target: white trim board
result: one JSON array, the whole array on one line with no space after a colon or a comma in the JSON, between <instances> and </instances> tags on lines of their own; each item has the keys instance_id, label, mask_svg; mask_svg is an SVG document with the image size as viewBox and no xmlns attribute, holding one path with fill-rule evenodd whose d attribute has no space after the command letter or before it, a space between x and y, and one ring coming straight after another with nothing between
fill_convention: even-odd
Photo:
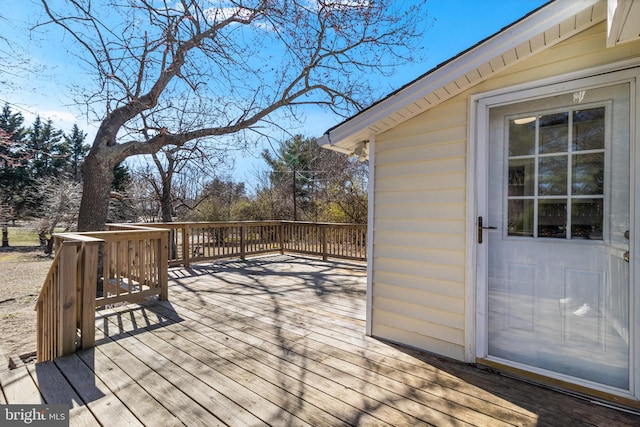
<instances>
[{"instance_id":1,"label":"white trim board","mask_svg":"<svg viewBox=\"0 0 640 427\"><path fill-rule=\"evenodd\" d=\"M371 337L372 333L373 299L373 278L374 256L374 246L375 212L374 208L375 204L375 148L375 136L370 136L368 150L369 154L368 187L368 210L367 233L367 274L366 297L366 335Z\"/></svg>"}]
</instances>

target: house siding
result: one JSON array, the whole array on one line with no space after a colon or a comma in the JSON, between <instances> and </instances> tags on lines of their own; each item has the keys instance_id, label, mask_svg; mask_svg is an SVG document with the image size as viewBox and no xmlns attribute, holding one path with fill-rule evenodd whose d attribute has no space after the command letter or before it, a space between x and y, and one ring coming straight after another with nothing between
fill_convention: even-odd
<instances>
[{"instance_id":1,"label":"house siding","mask_svg":"<svg viewBox=\"0 0 640 427\"><path fill-rule=\"evenodd\" d=\"M530 58L505 69L496 76L402 124L376 137L375 150L375 179L373 224L374 232L371 320L372 335L461 360L465 359L466 318L474 313L465 313L467 292L475 292L475 284L467 284L467 240L476 236L466 236L467 202L467 169L469 99L471 95L516 85L640 56L640 43L633 42L606 49L606 23L603 22Z\"/></svg>"}]
</instances>

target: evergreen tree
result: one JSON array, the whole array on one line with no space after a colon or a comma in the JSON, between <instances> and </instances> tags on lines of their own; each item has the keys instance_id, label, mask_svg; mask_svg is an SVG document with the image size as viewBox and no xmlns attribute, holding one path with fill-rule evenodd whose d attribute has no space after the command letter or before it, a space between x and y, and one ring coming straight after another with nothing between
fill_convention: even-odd
<instances>
[{"instance_id":1,"label":"evergreen tree","mask_svg":"<svg viewBox=\"0 0 640 427\"><path fill-rule=\"evenodd\" d=\"M124 163L118 163L115 167L113 171L114 178L112 182L108 216L108 222L130 222L137 221L136 209L134 205L135 201L131 200L128 195L130 187L132 183L132 177L128 166Z\"/></svg>"},{"instance_id":2,"label":"evergreen tree","mask_svg":"<svg viewBox=\"0 0 640 427\"><path fill-rule=\"evenodd\" d=\"M288 219L314 221L344 222L365 223L367 219L367 183L368 169L367 164L333 151L321 149L314 138L305 138L297 134L292 139L282 142L274 154L265 150L261 155L269 166L268 179L257 193L256 202L264 209L270 210L272 219Z\"/></svg>"},{"instance_id":3,"label":"evergreen tree","mask_svg":"<svg viewBox=\"0 0 640 427\"><path fill-rule=\"evenodd\" d=\"M24 118L19 112L13 113L8 104L5 104L0 115L0 128L4 133L3 142L0 146L0 222L2 226L2 246L9 246L8 229L8 224L16 219L23 206L26 199L25 194L29 181L29 175L27 169L29 154L24 148L22 142L26 132L23 126Z\"/></svg>"},{"instance_id":4,"label":"evergreen tree","mask_svg":"<svg viewBox=\"0 0 640 427\"><path fill-rule=\"evenodd\" d=\"M123 163L118 163L114 169L114 178L112 184L112 189L117 192L125 192L131 183L132 179L129 169L127 165Z\"/></svg>"},{"instance_id":5,"label":"evergreen tree","mask_svg":"<svg viewBox=\"0 0 640 427\"><path fill-rule=\"evenodd\" d=\"M22 141L26 133L26 129L23 127L24 119L21 113L13 113L9 105L5 104L0 115L0 128L9 134L11 140L18 142L18 141Z\"/></svg>"},{"instance_id":6,"label":"evergreen tree","mask_svg":"<svg viewBox=\"0 0 640 427\"><path fill-rule=\"evenodd\" d=\"M73 181L78 182L81 180L81 168L83 160L90 148L89 144L85 144L85 141L87 134L78 128L77 124L74 124L71 133L68 135L64 134L65 143L69 153L67 160L67 174Z\"/></svg>"},{"instance_id":7,"label":"evergreen tree","mask_svg":"<svg viewBox=\"0 0 640 427\"><path fill-rule=\"evenodd\" d=\"M3 229L3 246L8 246L8 224L18 219L31 219L46 220L55 228L57 215L53 219L47 216L52 210L51 206L56 203L56 194L65 192L73 183L78 184L81 180L81 165L90 147L84 141L86 134L75 125L69 135L65 135L61 130L55 129L51 120L43 121L38 115L30 128L24 128L24 117L18 112L14 113L7 103L0 113L0 223ZM115 191L124 191L131 179L128 169L121 164L115 168L116 178L113 183ZM77 215L77 203L66 203L59 203L54 211L66 208L65 215ZM79 199L81 193L74 191L74 197ZM53 228L47 233L51 234Z\"/></svg>"},{"instance_id":8,"label":"evergreen tree","mask_svg":"<svg viewBox=\"0 0 640 427\"><path fill-rule=\"evenodd\" d=\"M63 172L63 168L69 153L63 141L63 132L53 128L52 121L48 119L44 124L38 115L28 132L28 136L26 141L27 147L33 154L30 163L30 171L33 178L57 177Z\"/></svg>"},{"instance_id":9,"label":"evergreen tree","mask_svg":"<svg viewBox=\"0 0 640 427\"><path fill-rule=\"evenodd\" d=\"M274 185L290 195L291 209L288 217L296 221L300 219L299 210L309 216L309 209L313 203L313 196L314 182L318 174L317 165L320 154L320 149L317 144L315 138L305 138L299 134L282 143L274 156L267 150L263 151L262 157L271 168L270 179ZM306 218L312 220L315 218Z\"/></svg>"}]
</instances>

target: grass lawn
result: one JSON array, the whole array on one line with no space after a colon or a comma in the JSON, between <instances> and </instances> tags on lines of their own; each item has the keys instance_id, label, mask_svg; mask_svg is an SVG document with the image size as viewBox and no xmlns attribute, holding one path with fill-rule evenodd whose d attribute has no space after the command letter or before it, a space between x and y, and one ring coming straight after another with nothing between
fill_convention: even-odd
<instances>
[{"instance_id":1,"label":"grass lawn","mask_svg":"<svg viewBox=\"0 0 640 427\"><path fill-rule=\"evenodd\" d=\"M27 227L15 226L17 227L9 227L8 230L9 246L28 246L39 247L39 241L37 233L33 228Z\"/></svg>"}]
</instances>

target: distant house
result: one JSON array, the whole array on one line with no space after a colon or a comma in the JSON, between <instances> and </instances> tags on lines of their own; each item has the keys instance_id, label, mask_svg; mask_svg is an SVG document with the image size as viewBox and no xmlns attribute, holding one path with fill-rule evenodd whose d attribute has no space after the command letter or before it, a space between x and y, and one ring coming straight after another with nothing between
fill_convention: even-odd
<instances>
[{"instance_id":1,"label":"distant house","mask_svg":"<svg viewBox=\"0 0 640 427\"><path fill-rule=\"evenodd\" d=\"M484 365L549 384L640 408L640 0L557 0L538 9L328 131L319 139L323 147L368 158L370 167L369 268L367 334L471 363Z\"/></svg>"}]
</instances>

